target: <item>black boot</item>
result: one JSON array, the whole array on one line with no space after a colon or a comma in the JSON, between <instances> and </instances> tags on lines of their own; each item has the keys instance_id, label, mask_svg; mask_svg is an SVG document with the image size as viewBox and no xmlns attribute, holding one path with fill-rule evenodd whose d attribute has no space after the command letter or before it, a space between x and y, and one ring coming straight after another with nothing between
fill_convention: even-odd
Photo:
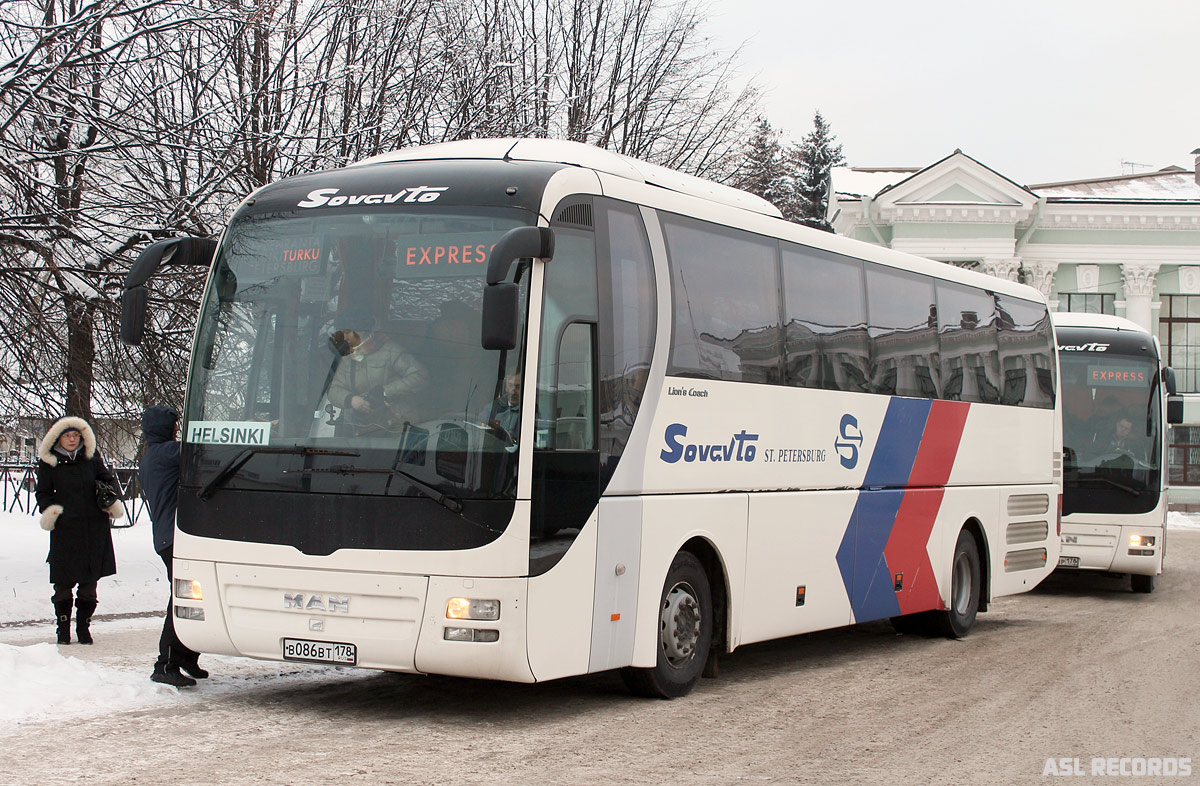
<instances>
[{"instance_id":1,"label":"black boot","mask_svg":"<svg viewBox=\"0 0 1200 786\"><path fill-rule=\"evenodd\" d=\"M93 600L77 599L75 604L76 610L76 632L79 643L89 645L94 643L89 628L91 617L97 606L97 601Z\"/></svg>"},{"instance_id":2,"label":"black boot","mask_svg":"<svg viewBox=\"0 0 1200 786\"><path fill-rule=\"evenodd\" d=\"M156 665L151 677L152 681L172 686L177 688L190 687L197 685L195 680L181 673L178 666L170 665L160 668Z\"/></svg>"},{"instance_id":3,"label":"black boot","mask_svg":"<svg viewBox=\"0 0 1200 786\"><path fill-rule=\"evenodd\" d=\"M57 626L57 644L71 644L70 631L70 626L72 603L70 599L63 601L55 601L54 604Z\"/></svg>"},{"instance_id":4,"label":"black boot","mask_svg":"<svg viewBox=\"0 0 1200 786\"><path fill-rule=\"evenodd\" d=\"M209 677L209 672L198 664L198 658L196 661L184 662L180 664L180 669L189 676L196 679L204 679Z\"/></svg>"}]
</instances>

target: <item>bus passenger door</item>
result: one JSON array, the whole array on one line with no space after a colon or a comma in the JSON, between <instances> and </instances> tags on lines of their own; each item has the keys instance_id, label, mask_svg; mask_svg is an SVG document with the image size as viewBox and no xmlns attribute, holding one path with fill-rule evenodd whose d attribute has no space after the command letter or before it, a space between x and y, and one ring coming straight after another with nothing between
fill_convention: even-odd
<instances>
[{"instance_id":1,"label":"bus passenger door","mask_svg":"<svg viewBox=\"0 0 1200 786\"><path fill-rule=\"evenodd\" d=\"M555 224L556 250L553 261L546 265L539 353L536 369L535 418L531 491L530 554L530 576L543 575L557 564L595 511L600 494L596 387L597 359L597 311L595 242L592 232L575 226Z\"/></svg>"}]
</instances>

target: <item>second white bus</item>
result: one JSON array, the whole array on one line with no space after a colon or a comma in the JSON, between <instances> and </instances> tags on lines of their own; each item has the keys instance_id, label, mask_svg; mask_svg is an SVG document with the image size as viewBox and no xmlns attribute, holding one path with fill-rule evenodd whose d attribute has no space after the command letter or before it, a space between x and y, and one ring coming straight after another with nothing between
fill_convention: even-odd
<instances>
[{"instance_id":1,"label":"second white bus","mask_svg":"<svg viewBox=\"0 0 1200 786\"><path fill-rule=\"evenodd\" d=\"M1182 402L1175 398L1174 373L1162 363L1157 339L1131 320L1109 315L1063 312L1053 314L1062 374L1064 457L1062 545L1057 567L1067 570L1091 570L1130 574L1133 592L1151 593L1163 568L1167 531L1167 423L1181 422Z\"/></svg>"}]
</instances>

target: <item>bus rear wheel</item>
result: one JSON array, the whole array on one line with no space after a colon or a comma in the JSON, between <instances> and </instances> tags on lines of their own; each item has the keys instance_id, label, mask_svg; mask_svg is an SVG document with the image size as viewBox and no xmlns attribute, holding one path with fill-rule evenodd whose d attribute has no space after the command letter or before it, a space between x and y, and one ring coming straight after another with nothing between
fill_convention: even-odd
<instances>
[{"instance_id":1,"label":"bus rear wheel","mask_svg":"<svg viewBox=\"0 0 1200 786\"><path fill-rule=\"evenodd\" d=\"M711 645L713 629L713 610L709 580L699 560L689 552L681 552L675 556L668 572L659 605L660 613L656 666L650 668L625 668L621 670L621 678L634 695L671 699L683 696L690 692L702 674Z\"/></svg>"},{"instance_id":2,"label":"bus rear wheel","mask_svg":"<svg viewBox=\"0 0 1200 786\"><path fill-rule=\"evenodd\" d=\"M1156 583L1156 577L1152 575L1131 574L1131 588L1134 593L1141 593L1148 594L1154 591Z\"/></svg>"},{"instance_id":3,"label":"bus rear wheel","mask_svg":"<svg viewBox=\"0 0 1200 786\"><path fill-rule=\"evenodd\" d=\"M921 612L902 616L893 617L889 620L897 633L922 635L932 637L948 636L954 638L963 638L968 634L978 612L980 595L982 590L982 573L978 545L974 537L966 529L960 533L956 546L952 563L950 604L948 609Z\"/></svg>"},{"instance_id":4,"label":"bus rear wheel","mask_svg":"<svg viewBox=\"0 0 1200 786\"><path fill-rule=\"evenodd\" d=\"M982 572L978 545L973 535L965 529L960 532L956 545L952 565L949 608L936 614L940 634L955 638L963 638L969 633L977 615L982 587Z\"/></svg>"}]
</instances>

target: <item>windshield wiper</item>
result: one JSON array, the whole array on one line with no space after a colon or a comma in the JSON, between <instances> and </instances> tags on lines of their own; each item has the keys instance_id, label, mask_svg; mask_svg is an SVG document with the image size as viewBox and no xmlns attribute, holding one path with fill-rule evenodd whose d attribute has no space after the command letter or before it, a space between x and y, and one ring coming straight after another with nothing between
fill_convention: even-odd
<instances>
[{"instance_id":1,"label":"windshield wiper","mask_svg":"<svg viewBox=\"0 0 1200 786\"><path fill-rule=\"evenodd\" d=\"M242 468L250 459L259 454L328 455L358 457L360 453L352 451L319 449L298 445L287 447L247 447L241 451L222 467L219 471L197 494L200 499L206 499Z\"/></svg>"},{"instance_id":2,"label":"windshield wiper","mask_svg":"<svg viewBox=\"0 0 1200 786\"><path fill-rule=\"evenodd\" d=\"M307 468L299 470L284 470L284 473L327 473L348 475L349 474L382 474L402 477L410 483L419 491L429 498L454 513L460 514L463 508L462 504L457 500L442 493L432 486L427 484L411 474L398 469L356 467L351 465L339 465L334 467L324 468Z\"/></svg>"}]
</instances>

